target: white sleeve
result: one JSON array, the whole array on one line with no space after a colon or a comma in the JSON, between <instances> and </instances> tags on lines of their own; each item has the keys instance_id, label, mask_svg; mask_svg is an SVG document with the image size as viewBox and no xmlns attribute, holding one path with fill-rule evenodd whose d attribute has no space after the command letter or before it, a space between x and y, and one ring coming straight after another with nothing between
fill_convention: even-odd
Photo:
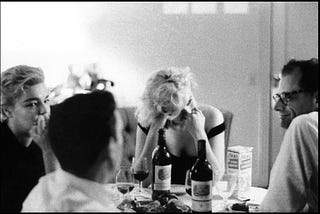
<instances>
[{"instance_id":1,"label":"white sleeve","mask_svg":"<svg viewBox=\"0 0 320 214\"><path fill-rule=\"evenodd\" d=\"M312 143L314 136L310 135L310 129L308 121L305 120L306 117L301 117L293 120L285 134L280 150L272 169L268 191L261 205L261 210L264 211L292 212L301 211L307 203L307 192L306 188L310 179L312 172L312 165L310 159L312 155Z\"/></svg>"}]
</instances>

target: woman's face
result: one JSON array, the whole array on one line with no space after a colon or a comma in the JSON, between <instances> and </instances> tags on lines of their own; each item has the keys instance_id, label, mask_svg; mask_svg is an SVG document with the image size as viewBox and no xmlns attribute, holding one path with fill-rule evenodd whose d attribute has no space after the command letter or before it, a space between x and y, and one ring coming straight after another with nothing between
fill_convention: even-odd
<instances>
[{"instance_id":1,"label":"woman's face","mask_svg":"<svg viewBox=\"0 0 320 214\"><path fill-rule=\"evenodd\" d=\"M31 86L25 90L23 94L18 98L13 106L8 107L9 114L8 121L10 126L16 134L29 135L32 127L37 124L38 117L41 115L48 116L50 113L49 98L49 90L45 87L44 83L41 83Z\"/></svg>"},{"instance_id":2,"label":"woman's face","mask_svg":"<svg viewBox=\"0 0 320 214\"><path fill-rule=\"evenodd\" d=\"M189 112L187 108L189 107L192 101L190 98L187 103L185 102L183 102L183 105L179 106L180 105L175 105L175 104L169 101L164 104L160 105L158 105L158 112L160 112L168 117L169 120L174 120L181 116L183 110L185 114ZM180 118L180 119L184 118L185 115Z\"/></svg>"},{"instance_id":3,"label":"woman's face","mask_svg":"<svg viewBox=\"0 0 320 214\"><path fill-rule=\"evenodd\" d=\"M161 113L162 113L167 116L169 120L173 120L178 117L182 109L178 107L172 103L170 103L170 104L162 106L160 106L160 109Z\"/></svg>"}]
</instances>

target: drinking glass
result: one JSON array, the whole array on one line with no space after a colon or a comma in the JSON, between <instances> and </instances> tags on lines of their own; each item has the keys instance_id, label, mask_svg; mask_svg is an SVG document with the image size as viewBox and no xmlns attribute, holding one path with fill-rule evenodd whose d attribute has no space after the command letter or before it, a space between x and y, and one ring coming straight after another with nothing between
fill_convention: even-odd
<instances>
[{"instance_id":1,"label":"drinking glass","mask_svg":"<svg viewBox=\"0 0 320 214\"><path fill-rule=\"evenodd\" d=\"M122 202L125 198L125 196L128 192L128 198L130 198L130 192L133 190L134 186L134 182L132 173L130 167L126 166L121 166L121 167L116 176L116 185L119 192L122 193Z\"/></svg>"},{"instance_id":2,"label":"drinking glass","mask_svg":"<svg viewBox=\"0 0 320 214\"><path fill-rule=\"evenodd\" d=\"M190 195L191 197L191 180L190 169L186 171L185 182L185 189L186 193Z\"/></svg>"},{"instance_id":3,"label":"drinking glass","mask_svg":"<svg viewBox=\"0 0 320 214\"><path fill-rule=\"evenodd\" d=\"M139 181L139 191L141 194L142 186L142 181L146 179L147 178L149 174L148 164L148 160L145 156L139 164L138 165L135 161L135 158L133 158L132 163L132 167L134 178Z\"/></svg>"},{"instance_id":4,"label":"drinking glass","mask_svg":"<svg viewBox=\"0 0 320 214\"><path fill-rule=\"evenodd\" d=\"M218 175L218 180L215 182L215 186L218 193L223 199L223 206L222 204L224 211L227 207L227 202L228 198L232 195L235 188L237 179L235 174L231 174L225 173L219 176Z\"/></svg>"}]
</instances>

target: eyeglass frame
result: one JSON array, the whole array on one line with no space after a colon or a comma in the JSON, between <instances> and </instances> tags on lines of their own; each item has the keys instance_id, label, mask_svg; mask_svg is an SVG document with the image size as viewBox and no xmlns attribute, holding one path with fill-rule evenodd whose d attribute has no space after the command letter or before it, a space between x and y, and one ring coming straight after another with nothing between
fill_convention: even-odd
<instances>
[{"instance_id":1,"label":"eyeglass frame","mask_svg":"<svg viewBox=\"0 0 320 214\"><path fill-rule=\"evenodd\" d=\"M307 91L300 89L299 90L295 90L290 92L283 92L279 94L279 93L274 94L272 97L275 102L279 102L277 101L281 100L283 104L287 105L290 101L290 100L292 97L294 95L305 92Z\"/></svg>"}]
</instances>

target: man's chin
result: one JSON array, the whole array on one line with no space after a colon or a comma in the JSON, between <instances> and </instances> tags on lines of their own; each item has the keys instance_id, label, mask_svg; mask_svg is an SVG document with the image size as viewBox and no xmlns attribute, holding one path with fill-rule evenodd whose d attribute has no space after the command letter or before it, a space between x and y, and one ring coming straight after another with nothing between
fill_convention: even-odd
<instances>
[{"instance_id":1,"label":"man's chin","mask_svg":"<svg viewBox=\"0 0 320 214\"><path fill-rule=\"evenodd\" d=\"M287 120L281 120L280 126L285 129L288 129L289 125L290 125L291 121Z\"/></svg>"}]
</instances>

